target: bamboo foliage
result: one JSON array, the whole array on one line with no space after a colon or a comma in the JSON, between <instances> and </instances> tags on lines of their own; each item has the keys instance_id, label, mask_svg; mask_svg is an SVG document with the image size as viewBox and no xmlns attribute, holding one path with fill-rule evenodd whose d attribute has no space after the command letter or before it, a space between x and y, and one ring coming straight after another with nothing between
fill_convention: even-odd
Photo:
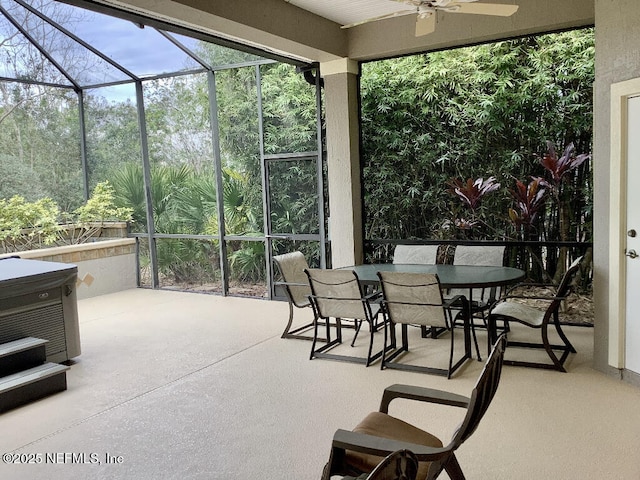
<instances>
[{"instance_id":1,"label":"bamboo foliage","mask_svg":"<svg viewBox=\"0 0 640 480\"><path fill-rule=\"evenodd\" d=\"M524 223L533 222L527 229L527 239L587 241L591 239L592 191L591 166L588 155L592 141L592 85L594 77L594 31L586 29L364 64L361 84L365 211L365 238L370 239L411 239L468 238L468 229L456 228L462 206L458 194L452 196L446 191L451 179L472 179L492 178L503 187L482 198L483 208L474 212L473 239L520 239ZM562 187L543 204L540 196L542 185L527 179L544 177L554 157L547 154L547 140L555 145L573 145L569 155L555 156L556 171L551 167L551 185L555 174L562 175ZM517 202L530 196L528 206ZM458 226L469 227L468 223L458 221ZM535 209L527 213L521 209Z\"/></svg>"}]
</instances>

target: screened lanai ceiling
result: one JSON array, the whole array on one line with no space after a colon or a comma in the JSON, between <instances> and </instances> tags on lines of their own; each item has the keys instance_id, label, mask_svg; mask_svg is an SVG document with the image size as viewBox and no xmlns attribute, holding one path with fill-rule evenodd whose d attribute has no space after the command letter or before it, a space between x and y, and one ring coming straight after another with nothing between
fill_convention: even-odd
<instances>
[{"instance_id":1,"label":"screened lanai ceiling","mask_svg":"<svg viewBox=\"0 0 640 480\"><path fill-rule=\"evenodd\" d=\"M55 86L77 90L109 86L178 74L186 74L207 69L221 68L225 65L264 60L261 55L229 48L229 53L220 55L213 65L207 63L198 54L198 39L186 35L144 25L140 22L118 18L54 1L36 0L0 0L0 79Z\"/></svg>"},{"instance_id":2,"label":"screened lanai ceiling","mask_svg":"<svg viewBox=\"0 0 640 480\"><path fill-rule=\"evenodd\" d=\"M518 7L515 2L502 5L493 4L490 0L325 0L321 1L311 0L285 0L286 2L342 25L356 25L393 17L419 13L424 14L430 11L440 10L446 12L459 12L492 15L503 15L503 13L495 13L502 8Z\"/></svg>"},{"instance_id":3,"label":"screened lanai ceiling","mask_svg":"<svg viewBox=\"0 0 640 480\"><path fill-rule=\"evenodd\" d=\"M322 1L308 0L284 0L291 4L333 21L341 25L346 25L362 21L366 19L391 14L402 9L403 5L394 0L326 0Z\"/></svg>"}]
</instances>

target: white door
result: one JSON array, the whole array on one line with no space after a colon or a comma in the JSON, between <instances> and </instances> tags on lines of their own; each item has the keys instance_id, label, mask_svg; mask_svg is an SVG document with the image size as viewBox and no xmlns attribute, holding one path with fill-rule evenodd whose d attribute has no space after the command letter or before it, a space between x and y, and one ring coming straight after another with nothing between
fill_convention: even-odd
<instances>
[{"instance_id":1,"label":"white door","mask_svg":"<svg viewBox=\"0 0 640 480\"><path fill-rule=\"evenodd\" d=\"M626 223L627 235L626 258L626 311L625 352L625 368L640 374L640 257L636 258L640 253L640 96L628 97L627 110L628 114L626 135L627 141L627 180Z\"/></svg>"}]
</instances>

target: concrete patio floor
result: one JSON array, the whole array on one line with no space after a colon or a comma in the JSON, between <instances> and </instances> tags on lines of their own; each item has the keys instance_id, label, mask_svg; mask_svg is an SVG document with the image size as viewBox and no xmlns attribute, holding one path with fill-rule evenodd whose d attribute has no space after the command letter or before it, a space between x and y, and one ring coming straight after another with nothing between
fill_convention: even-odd
<instances>
[{"instance_id":1,"label":"concrete patio floor","mask_svg":"<svg viewBox=\"0 0 640 480\"><path fill-rule=\"evenodd\" d=\"M42 460L42 464L0 464L1 479L222 479L311 480L319 478L335 428L352 428L365 414L377 408L383 388L393 383L419 384L468 395L483 364L472 360L451 380L434 376L324 360L308 360L310 342L279 339L288 314L287 303L176 292L138 289L79 301L82 353L69 370L67 391L0 415L0 451ZM505 366L499 391L477 432L459 449L458 458L468 480L531 479L640 479L640 463L635 459L640 447L640 390L591 370L592 329L572 327L566 331L579 352L568 361L569 374ZM397 401L391 404L391 413L428 430L447 441L465 412L459 409ZM449 341L442 339L425 341L446 351ZM486 345L486 334L480 333L481 345Z\"/></svg>"}]
</instances>

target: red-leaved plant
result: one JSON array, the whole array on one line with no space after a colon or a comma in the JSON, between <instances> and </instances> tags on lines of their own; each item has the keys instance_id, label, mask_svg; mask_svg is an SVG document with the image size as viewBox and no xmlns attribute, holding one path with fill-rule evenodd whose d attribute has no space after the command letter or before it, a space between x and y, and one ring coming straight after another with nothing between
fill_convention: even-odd
<instances>
[{"instance_id":1,"label":"red-leaved plant","mask_svg":"<svg viewBox=\"0 0 640 480\"><path fill-rule=\"evenodd\" d=\"M546 186L549 185L544 179L533 177L531 181L527 186L522 181L516 180L516 184L514 189L510 189L509 191L514 201L514 208L509 208L508 214L511 221L519 231L527 232L531 230L544 204L547 194Z\"/></svg>"},{"instance_id":2,"label":"red-leaved plant","mask_svg":"<svg viewBox=\"0 0 640 480\"><path fill-rule=\"evenodd\" d=\"M551 141L547 141L547 154L543 156L540 160L541 165L547 170L551 176L553 184L557 189L565 175L572 170L580 166L585 161L590 158L589 154L574 155L575 146L572 142L566 147L562 156L558 157L553 144Z\"/></svg>"},{"instance_id":3,"label":"red-leaved plant","mask_svg":"<svg viewBox=\"0 0 640 480\"><path fill-rule=\"evenodd\" d=\"M477 226L482 224L477 214L483 199L486 195L498 189L500 185L493 176L486 179L481 178L473 179L469 178L465 182L458 179L450 179L448 192L460 199L464 205L470 209L470 218L456 218L453 223L459 229L465 232L467 236L471 235L471 231Z\"/></svg>"},{"instance_id":4,"label":"red-leaved plant","mask_svg":"<svg viewBox=\"0 0 640 480\"><path fill-rule=\"evenodd\" d=\"M540 159L540 163L551 177L550 188L550 193L554 198L557 208L557 236L560 241L569 241L570 224L572 216L570 210L570 205L567 196L571 193L568 191L563 191L563 180L570 172L576 169L592 156L588 154L575 154L573 142L566 147L562 156L558 156L552 142L547 141L547 153ZM554 277L554 282L558 282L564 271L564 265L567 264L567 248L563 247L559 249L558 263L558 267Z\"/></svg>"},{"instance_id":5,"label":"red-leaved plant","mask_svg":"<svg viewBox=\"0 0 640 480\"><path fill-rule=\"evenodd\" d=\"M469 207L472 211L476 211L480 205L483 198L487 194L496 190L500 187L500 183L496 181L495 177L492 176L485 180L482 178L475 179L468 178L466 182L456 179L452 179L449 183L449 191L454 195L458 196L465 205Z\"/></svg>"}]
</instances>

